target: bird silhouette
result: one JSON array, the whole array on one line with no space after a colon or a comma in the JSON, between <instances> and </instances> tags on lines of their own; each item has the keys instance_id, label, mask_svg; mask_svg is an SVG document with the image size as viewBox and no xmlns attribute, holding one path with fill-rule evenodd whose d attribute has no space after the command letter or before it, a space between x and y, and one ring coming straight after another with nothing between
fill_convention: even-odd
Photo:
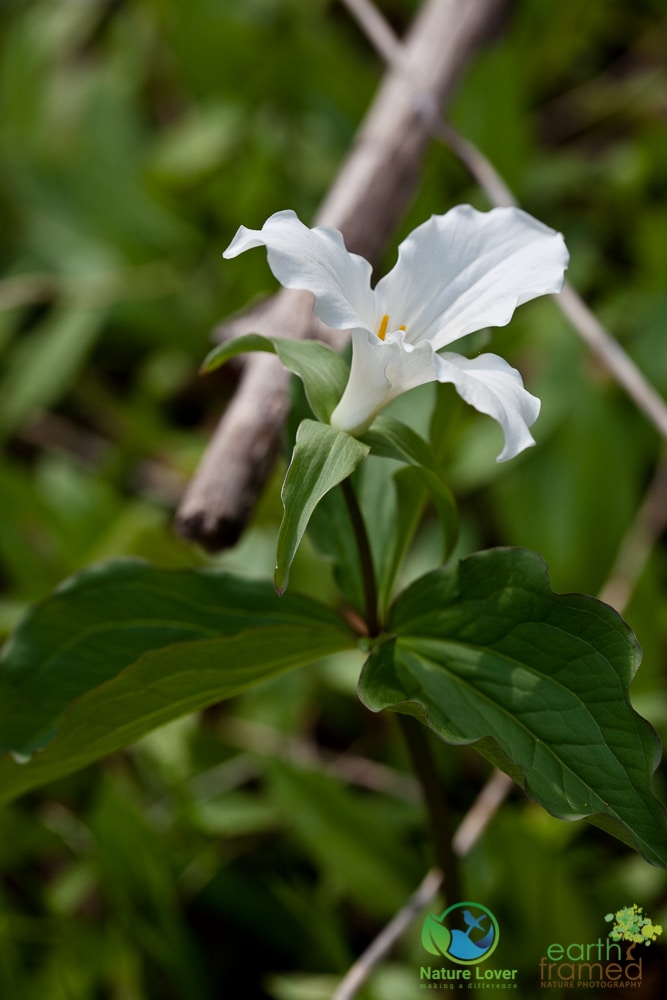
<instances>
[{"instance_id":1,"label":"bird silhouette","mask_svg":"<svg viewBox=\"0 0 667 1000\"><path fill-rule=\"evenodd\" d=\"M486 930L482 925L482 921L486 918L484 914L476 918L471 912L470 910L464 910L463 913L464 920L467 927L466 936L469 936L473 929L477 929L483 932Z\"/></svg>"}]
</instances>

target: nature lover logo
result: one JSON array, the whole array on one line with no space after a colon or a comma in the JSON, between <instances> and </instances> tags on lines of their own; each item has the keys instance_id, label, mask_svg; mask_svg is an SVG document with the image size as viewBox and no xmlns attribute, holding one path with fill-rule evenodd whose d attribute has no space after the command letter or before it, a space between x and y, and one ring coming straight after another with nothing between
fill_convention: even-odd
<instances>
[{"instance_id":1,"label":"nature lover logo","mask_svg":"<svg viewBox=\"0 0 667 1000\"><path fill-rule=\"evenodd\" d=\"M473 965L486 960L496 948L499 938L499 927L496 919L490 910L480 904L469 902L461 902L448 907L439 917L430 912L426 917L422 929L422 944L430 954L447 959L458 964Z\"/></svg>"}]
</instances>

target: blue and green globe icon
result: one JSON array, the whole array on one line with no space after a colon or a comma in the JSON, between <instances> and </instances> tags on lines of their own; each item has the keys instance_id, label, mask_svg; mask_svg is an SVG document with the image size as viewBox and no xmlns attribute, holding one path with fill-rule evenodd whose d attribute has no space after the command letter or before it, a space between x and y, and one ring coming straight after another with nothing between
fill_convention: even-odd
<instances>
[{"instance_id":1,"label":"blue and green globe icon","mask_svg":"<svg viewBox=\"0 0 667 1000\"><path fill-rule=\"evenodd\" d=\"M496 948L499 938L499 930L497 921L492 912L480 904L471 902L461 902L448 907L439 917L430 912L426 917L422 929L422 945L431 954L448 959L459 964L470 965L486 960Z\"/></svg>"}]
</instances>

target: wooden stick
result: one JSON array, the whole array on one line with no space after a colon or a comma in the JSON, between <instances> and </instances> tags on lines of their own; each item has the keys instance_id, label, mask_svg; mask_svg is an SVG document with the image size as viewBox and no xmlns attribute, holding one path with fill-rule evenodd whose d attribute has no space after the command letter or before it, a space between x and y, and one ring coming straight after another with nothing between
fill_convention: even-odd
<instances>
[{"instance_id":1,"label":"wooden stick","mask_svg":"<svg viewBox=\"0 0 667 1000\"><path fill-rule=\"evenodd\" d=\"M409 204L417 184L422 158L431 135L417 93L427 96L440 107L450 98L458 78L490 31L494 29L504 6L503 0L426 0L402 45L402 57L387 72L345 162L318 213L315 222L342 230L348 248L375 263ZM180 533L213 551L233 544L240 536L279 450L282 427L288 408L288 375L273 356L255 354L248 358L237 390L220 423L183 498L175 520ZM300 338L323 335L312 315L310 295L284 290L234 324L236 330ZM336 340L341 347L347 341L342 333Z\"/></svg>"},{"instance_id":2,"label":"wooden stick","mask_svg":"<svg viewBox=\"0 0 667 1000\"><path fill-rule=\"evenodd\" d=\"M440 890L443 880L442 872L437 867L429 870L415 892L352 965L338 985L332 996L332 1000L352 1000L377 966L385 959L416 917L432 902ZM477 842L513 786L512 780L501 772L495 770L457 829L452 844L456 856L465 857Z\"/></svg>"}]
</instances>

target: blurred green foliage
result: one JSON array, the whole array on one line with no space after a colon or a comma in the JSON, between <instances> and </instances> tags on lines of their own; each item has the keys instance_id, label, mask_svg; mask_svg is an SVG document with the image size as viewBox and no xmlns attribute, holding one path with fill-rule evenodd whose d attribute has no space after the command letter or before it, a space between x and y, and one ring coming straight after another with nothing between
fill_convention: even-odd
<instances>
[{"instance_id":1,"label":"blurred green foliage","mask_svg":"<svg viewBox=\"0 0 667 1000\"><path fill-rule=\"evenodd\" d=\"M262 254L250 255L241 267L221 263L220 253L239 224L258 225L273 211L291 206L308 222L346 152L381 73L381 66L341 7L323 0L14 0L0 8L0 358L0 498L0 627L5 634L27 607L71 573L102 558L134 553L162 565L220 564L270 576L279 510L276 481L271 484L239 549L211 561L172 535L170 515L234 382L227 371L200 380L195 374L217 322L273 286ZM422 813L392 720L367 714L355 697L356 658L340 657L256 689L224 707L158 731L127 751L0 812L0 996L9 1000L208 1000L222 996L320 1000L405 898L430 862ZM662 0L516 1L510 20L465 75L450 114L454 123L494 161L529 211L565 233L572 256L571 279L663 394L667 394L667 145L665 135L667 21ZM534 450L504 467L494 465L498 431L477 414L454 408L445 429L449 475L463 508L462 551L493 544L528 545L548 559L554 591L598 591L608 577L661 456L658 435L586 351L550 301L524 306L509 329L494 335L544 402ZM469 898L484 900L501 922L497 964L520 969L523 997L537 996L536 964L549 940L597 940L604 914L635 900L666 925L666 877L602 834L556 821L519 796L508 801L462 867ZM637 581L626 614L645 650L633 691L637 707L667 736L665 551L655 547ZM484 199L446 149L431 148L417 198L396 240L429 214L466 200L486 208ZM417 993L417 969L423 960L417 924L363 994L366 1000L402 1000ZM488 774L480 758L442 746L438 761L458 816L465 813ZM294 585L325 595L332 584L307 545L294 564ZM410 560L414 573L437 560L441 542L427 521ZM380 6L402 31L418 4L388 0ZM654 946L645 990L657 996L665 960ZM426 421L431 389L410 400L411 419ZM359 772L359 756L376 763Z\"/></svg>"}]
</instances>

